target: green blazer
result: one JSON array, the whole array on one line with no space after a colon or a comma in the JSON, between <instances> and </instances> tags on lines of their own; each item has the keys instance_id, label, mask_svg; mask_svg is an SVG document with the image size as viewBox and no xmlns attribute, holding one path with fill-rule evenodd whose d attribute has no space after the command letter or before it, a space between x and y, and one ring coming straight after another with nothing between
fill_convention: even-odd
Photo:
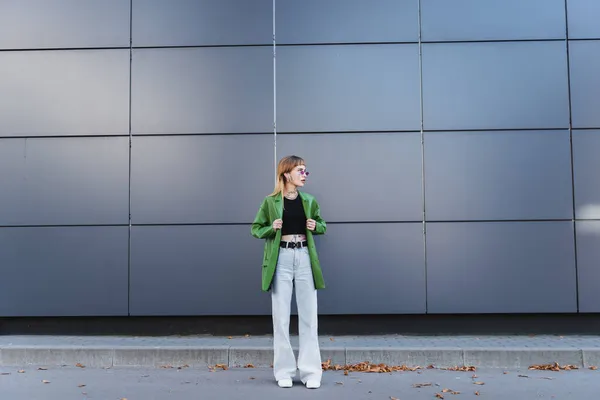
<instances>
[{"instance_id":1,"label":"green blazer","mask_svg":"<svg viewBox=\"0 0 600 400\"><path fill-rule=\"evenodd\" d=\"M268 292L270 289L278 259L279 251L279 245L281 238L281 230L273 230L272 225L274 220L282 218L283 212L283 206L282 195L276 196L267 196L262 202L251 227L251 233L254 237L265 240L262 264L262 291ZM299 192L302 202L305 214L307 219L312 219L316 221L316 226L314 231L306 230L306 234L313 278L316 289L324 289L325 285L314 241L313 235L320 235L326 232L326 222L321 218L319 206L314 196L303 192Z\"/></svg>"}]
</instances>

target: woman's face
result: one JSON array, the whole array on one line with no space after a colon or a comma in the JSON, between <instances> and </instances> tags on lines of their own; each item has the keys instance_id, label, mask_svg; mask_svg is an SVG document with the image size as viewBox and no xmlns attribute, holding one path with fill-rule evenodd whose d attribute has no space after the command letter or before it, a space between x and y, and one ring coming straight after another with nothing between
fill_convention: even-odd
<instances>
[{"instance_id":1,"label":"woman's face","mask_svg":"<svg viewBox=\"0 0 600 400\"><path fill-rule=\"evenodd\" d=\"M289 174L288 172L288 178L289 182L298 187L303 187L305 183L307 177L309 173L306 171L306 167L303 165L299 165L294 168Z\"/></svg>"}]
</instances>

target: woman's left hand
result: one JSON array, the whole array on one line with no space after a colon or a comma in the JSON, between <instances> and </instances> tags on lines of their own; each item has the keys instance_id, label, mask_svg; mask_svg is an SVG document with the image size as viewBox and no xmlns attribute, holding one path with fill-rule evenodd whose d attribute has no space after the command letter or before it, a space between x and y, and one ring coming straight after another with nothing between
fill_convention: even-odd
<instances>
[{"instance_id":1,"label":"woman's left hand","mask_svg":"<svg viewBox=\"0 0 600 400\"><path fill-rule=\"evenodd\" d=\"M311 230L309 231L314 231L316 226L316 221L312 219L308 219L306 223L307 229Z\"/></svg>"}]
</instances>

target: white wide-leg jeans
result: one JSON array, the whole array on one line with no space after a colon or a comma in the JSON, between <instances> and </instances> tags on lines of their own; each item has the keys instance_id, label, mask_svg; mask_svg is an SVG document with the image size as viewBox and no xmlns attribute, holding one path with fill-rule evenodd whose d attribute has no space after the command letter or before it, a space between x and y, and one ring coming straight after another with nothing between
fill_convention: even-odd
<instances>
[{"instance_id":1,"label":"white wide-leg jeans","mask_svg":"<svg viewBox=\"0 0 600 400\"><path fill-rule=\"evenodd\" d=\"M304 248L296 249L280 248L272 289L272 310L274 338L274 374L277 381L284 379L293 379L298 369L302 383L311 380L321 381L322 373L321 357L318 339L318 325L317 292L315 288L313 278L308 250ZM298 312L299 350L297 365L289 336L289 327L291 308L291 300L294 287Z\"/></svg>"}]
</instances>

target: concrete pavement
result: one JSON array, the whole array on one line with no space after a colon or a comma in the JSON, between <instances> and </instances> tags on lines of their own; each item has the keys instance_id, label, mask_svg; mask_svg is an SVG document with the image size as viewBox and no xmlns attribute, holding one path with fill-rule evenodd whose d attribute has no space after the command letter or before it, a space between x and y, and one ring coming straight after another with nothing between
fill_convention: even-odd
<instances>
[{"instance_id":1,"label":"concrete pavement","mask_svg":"<svg viewBox=\"0 0 600 400\"><path fill-rule=\"evenodd\" d=\"M271 368L235 369L210 371L205 368L164 369L137 367L115 367L107 369L97 368L55 367L39 370L36 365L20 369L0 367L0 391L4 400L91 400L96 399L163 400L216 399L312 399L367 399L371 400L480 399L494 400L507 399L525 400L530 399L570 399L579 400L596 398L600 389L600 372L587 369L564 372L488 369L479 369L474 372L459 372L434 369L414 372L400 372L379 374L353 373L346 375L340 371L328 371L323 374L322 387L317 390L308 390L296 379L294 386L288 389L279 388L275 383Z\"/></svg>"},{"instance_id":2,"label":"concrete pavement","mask_svg":"<svg viewBox=\"0 0 600 400\"><path fill-rule=\"evenodd\" d=\"M571 365L581 368L600 365L600 336L553 336L549 335L527 336L419 336L381 335L377 336L341 336L320 338L323 361L330 360L332 364L347 365L366 361L377 364L416 366L425 367L432 365L443 368L458 366L471 366L491 368L526 368L532 365L548 364L556 362L562 365ZM256 367L270 367L272 362L272 339L268 336L246 336L226 337L204 336L133 337L125 336L44 336L9 335L0 337L0 366L42 365L59 366L81 364L90 367L177 367L181 366L204 367L220 364L230 368L241 367L251 364ZM297 349L298 337L292 335L292 344Z\"/></svg>"}]
</instances>

